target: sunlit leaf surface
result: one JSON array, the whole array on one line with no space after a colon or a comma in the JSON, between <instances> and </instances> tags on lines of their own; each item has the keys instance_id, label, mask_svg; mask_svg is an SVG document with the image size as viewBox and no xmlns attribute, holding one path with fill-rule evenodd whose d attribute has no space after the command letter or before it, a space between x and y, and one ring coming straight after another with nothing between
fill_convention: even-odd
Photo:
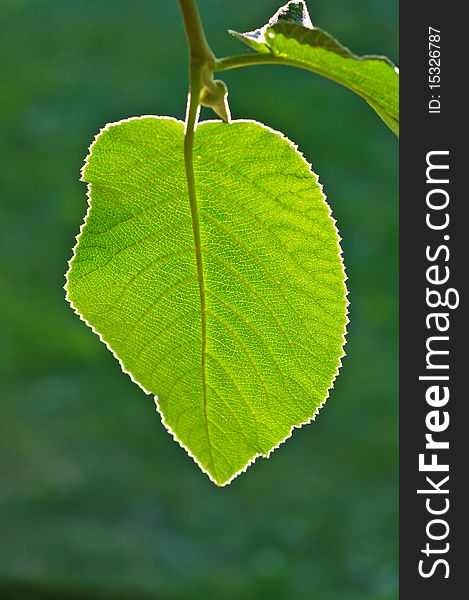
<instances>
[{"instance_id":1,"label":"sunlit leaf surface","mask_svg":"<svg viewBox=\"0 0 469 600\"><path fill-rule=\"evenodd\" d=\"M204 122L197 127L194 150L194 165L200 233L194 232L187 190L183 152L184 123L170 118L140 117L109 125L96 137L83 171L83 180L89 184L89 208L67 275L67 296L73 307L115 354L124 370L147 392L154 394L165 425L216 484L226 484L258 455L265 455L292 433L292 428L310 421L326 398L340 365L346 322L345 278L336 227L317 178L299 152L285 137L255 122ZM199 255L203 271L196 267Z\"/></svg>"}]
</instances>

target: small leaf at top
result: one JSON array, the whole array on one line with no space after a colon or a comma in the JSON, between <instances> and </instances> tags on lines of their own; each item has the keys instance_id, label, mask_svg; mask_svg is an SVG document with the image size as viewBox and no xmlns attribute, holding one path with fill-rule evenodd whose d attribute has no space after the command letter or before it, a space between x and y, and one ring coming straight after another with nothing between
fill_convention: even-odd
<instances>
[{"instance_id":1,"label":"small leaf at top","mask_svg":"<svg viewBox=\"0 0 469 600\"><path fill-rule=\"evenodd\" d=\"M269 53L270 49L265 37L266 31L281 22L295 23L309 29L314 28L305 2L301 0L299 1L292 0L278 10L270 19L267 24L260 28L250 32L240 33L230 30L232 35L258 52Z\"/></svg>"},{"instance_id":2,"label":"small leaf at top","mask_svg":"<svg viewBox=\"0 0 469 600\"><path fill-rule=\"evenodd\" d=\"M379 56L357 56L328 33L312 25L305 2L288 2L273 16L266 25L256 30L245 33L230 31L232 35L257 52L263 54L270 54L281 63L312 71L335 81L349 88L366 100L395 134L399 136L399 75L398 70L389 59Z\"/></svg>"},{"instance_id":3,"label":"small leaf at top","mask_svg":"<svg viewBox=\"0 0 469 600\"><path fill-rule=\"evenodd\" d=\"M341 362L347 318L345 278L336 227L315 174L294 146L281 135L253 121L207 122L197 126L193 153L199 227L192 222L184 164L184 123L169 118L143 117L108 125L96 138L83 170L83 180L88 183L89 207L67 275L67 297L75 310L118 358L123 370L147 392L154 394L165 426L216 484L224 485L260 455L267 455L296 428L312 420L327 397Z\"/></svg>"}]
</instances>

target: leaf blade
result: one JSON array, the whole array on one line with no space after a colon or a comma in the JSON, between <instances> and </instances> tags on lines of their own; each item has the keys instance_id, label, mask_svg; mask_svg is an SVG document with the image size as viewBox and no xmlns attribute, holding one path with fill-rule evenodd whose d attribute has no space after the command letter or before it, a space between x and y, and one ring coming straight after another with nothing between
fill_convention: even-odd
<instances>
[{"instance_id":1,"label":"leaf blade","mask_svg":"<svg viewBox=\"0 0 469 600\"><path fill-rule=\"evenodd\" d=\"M230 31L232 35L252 49L261 54L269 54L278 61L314 72L332 80L350 89L366 100L395 134L399 136L399 74L394 64L387 57L369 55L358 57L328 33L320 28L306 26L290 21L271 19L267 25L252 32L242 33ZM290 4L305 4L297 2L290 2L286 6Z\"/></svg>"},{"instance_id":2,"label":"leaf blade","mask_svg":"<svg viewBox=\"0 0 469 600\"><path fill-rule=\"evenodd\" d=\"M291 433L292 428L310 420L327 395L343 354L346 313L344 274L335 227L315 176L288 140L253 122L208 122L197 127L194 149L194 171L196 180L207 303L207 388L203 390L200 303L190 210L183 172L183 123L150 117L128 121L107 128L95 144L83 174L90 187L90 209L67 277L68 300L120 359L121 366L145 391L159 395L157 405L167 428L217 484L226 484L259 455L266 455Z\"/></svg>"}]
</instances>

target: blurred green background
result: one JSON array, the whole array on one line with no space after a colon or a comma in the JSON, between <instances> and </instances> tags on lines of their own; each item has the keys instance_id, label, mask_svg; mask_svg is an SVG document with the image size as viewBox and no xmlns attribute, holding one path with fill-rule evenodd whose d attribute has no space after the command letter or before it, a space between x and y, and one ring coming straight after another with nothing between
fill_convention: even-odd
<instances>
[{"instance_id":1,"label":"blurred green background","mask_svg":"<svg viewBox=\"0 0 469 600\"><path fill-rule=\"evenodd\" d=\"M365 103L338 85L308 73L268 65L222 74L229 87L233 117L258 119L292 138L318 171L341 231L349 280L351 324L344 367L331 397L316 423L300 430L268 460L260 460L227 488L216 489L164 430L149 398L123 374L114 358L66 305L62 288L67 261L86 208L85 187L78 180L80 167L94 134L107 122L145 113L183 117L186 102L187 70L185 42L176 0L0 0L2 58L0 104L1 135L0 260L0 598L219 599L389 600L397 598L397 141ZM357 53L382 53L397 62L398 0L310 0L311 20L332 33ZM261 25L278 8L279 0L199 0L209 41L219 57L245 50L225 33L228 28L246 31Z\"/></svg>"}]
</instances>

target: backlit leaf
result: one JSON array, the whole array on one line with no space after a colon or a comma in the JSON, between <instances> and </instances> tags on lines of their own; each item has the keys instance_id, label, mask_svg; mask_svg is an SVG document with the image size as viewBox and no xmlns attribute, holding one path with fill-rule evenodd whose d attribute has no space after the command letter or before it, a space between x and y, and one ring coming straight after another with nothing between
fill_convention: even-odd
<instances>
[{"instance_id":1,"label":"backlit leaf","mask_svg":"<svg viewBox=\"0 0 469 600\"><path fill-rule=\"evenodd\" d=\"M259 455L267 455L297 427L311 420L327 396L340 365L346 324L345 277L336 228L317 178L293 145L283 136L255 122L235 121L229 124L215 121L199 124L195 135L194 164L200 231L194 234L185 176L183 151L184 123L172 119L149 116L108 125L95 139L83 171L83 180L89 184L89 208L67 275L67 297L76 311L112 350L126 373L148 393L154 394L165 425L216 484L225 485ZM197 271L197 256L201 258L202 272Z\"/></svg>"},{"instance_id":2,"label":"backlit leaf","mask_svg":"<svg viewBox=\"0 0 469 600\"><path fill-rule=\"evenodd\" d=\"M272 55L280 62L315 72L348 87L367 101L395 134L399 136L399 78L398 69L387 58L379 56L357 56L328 33L312 25L305 3L301 1L294 1L288 3L277 12L265 26L247 33L229 32L258 53Z\"/></svg>"}]
</instances>

